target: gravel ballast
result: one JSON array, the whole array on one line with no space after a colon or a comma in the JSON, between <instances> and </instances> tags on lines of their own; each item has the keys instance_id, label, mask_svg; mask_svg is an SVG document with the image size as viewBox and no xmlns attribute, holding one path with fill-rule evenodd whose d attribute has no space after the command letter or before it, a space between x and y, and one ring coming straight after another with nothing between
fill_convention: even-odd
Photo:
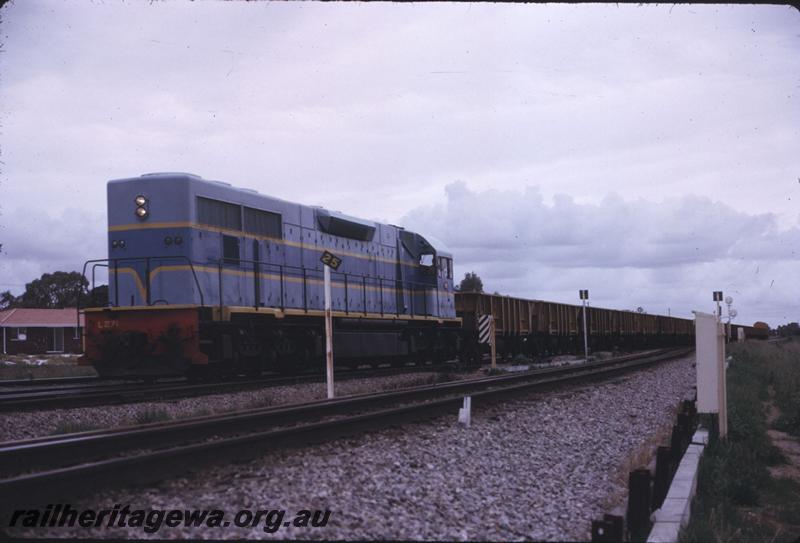
<instances>
[{"instance_id":1,"label":"gravel ballast","mask_svg":"<svg viewBox=\"0 0 800 543\"><path fill-rule=\"evenodd\" d=\"M73 508L111 509L115 504L129 504L132 509L223 509L230 520L239 509L286 509L288 518L300 509L327 509L333 512L325 528L284 527L272 534L264 532L262 524L253 528L171 528L164 526L152 536L139 528L39 528L11 533L15 535L59 537L196 537L225 538L508 540L589 540L591 520L625 504L627 472L658 444L654 439L673 425L678 402L692 396L695 377L691 356L599 384L573 386L495 405L473 413L471 428L461 427L453 416L386 429L307 448L274 452L244 463L199 470L191 476L166 481L156 487L107 491L72 503Z\"/></svg>"},{"instance_id":2,"label":"gravel ballast","mask_svg":"<svg viewBox=\"0 0 800 543\"><path fill-rule=\"evenodd\" d=\"M94 407L4 413L0 414L0 441L20 440L49 435L66 430L75 431L133 425L141 423L206 415L245 409L307 402L326 398L326 386L324 382L316 382L206 395L197 397ZM337 396L381 391L435 383L445 379L455 378L455 374L444 375L433 372L415 373L337 381L335 387Z\"/></svg>"}]
</instances>

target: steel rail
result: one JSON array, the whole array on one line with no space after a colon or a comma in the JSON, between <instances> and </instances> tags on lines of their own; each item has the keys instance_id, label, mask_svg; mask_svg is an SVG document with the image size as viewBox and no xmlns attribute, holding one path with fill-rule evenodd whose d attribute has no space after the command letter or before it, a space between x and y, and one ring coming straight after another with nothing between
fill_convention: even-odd
<instances>
[{"instance_id":1,"label":"steel rail","mask_svg":"<svg viewBox=\"0 0 800 543\"><path fill-rule=\"evenodd\" d=\"M92 392L123 390L141 387L173 386L179 383L186 384L186 379L177 377L162 382L145 385L140 381L131 382L120 379L112 380L103 380L96 378L94 382L82 382L46 385L34 384L26 387L21 385L5 388L0 383L0 406L6 397L12 400L45 397L49 394L55 397L60 395L77 394Z\"/></svg>"},{"instance_id":2,"label":"steel rail","mask_svg":"<svg viewBox=\"0 0 800 543\"><path fill-rule=\"evenodd\" d=\"M101 381L101 378L96 376L78 376L74 377L44 378L16 379L0 380L0 387L13 386L11 387L22 386L38 386L72 384L87 383L97 381L97 382Z\"/></svg>"},{"instance_id":3,"label":"steel rail","mask_svg":"<svg viewBox=\"0 0 800 543\"><path fill-rule=\"evenodd\" d=\"M0 412L79 407L128 403L166 399L183 398L257 388L317 382L324 380L324 374L318 373L275 376L207 383L191 383L185 380L150 384L135 384L127 383L77 385L58 388L35 387L29 390L0 390ZM337 373L339 378L350 379L418 372L443 371L451 367L445 364L402 366L382 368L344 370Z\"/></svg>"},{"instance_id":4,"label":"steel rail","mask_svg":"<svg viewBox=\"0 0 800 543\"><path fill-rule=\"evenodd\" d=\"M137 482L173 475L189 466L196 467L202 459L219 460L220 451L247 452L251 457L254 449L267 449L325 439L368 426L384 426L392 421L425 418L456 409L467 391L472 397L473 405L510 398L533 390L593 379L605 378L688 354L691 348L602 363L593 363L427 386L378 394L366 394L322 401L165 423L0 444L0 465L5 470L34 472L0 480L0 502L19 504L26 499L34 499L44 491L51 501L54 491L71 491L90 482L94 484ZM115 454L145 449L150 452L126 456L108 457ZM349 412L351 414L327 420L313 420ZM273 426L288 423L295 426L279 428ZM32 471L47 465L46 471ZM63 466L70 461L79 465Z\"/></svg>"}]
</instances>

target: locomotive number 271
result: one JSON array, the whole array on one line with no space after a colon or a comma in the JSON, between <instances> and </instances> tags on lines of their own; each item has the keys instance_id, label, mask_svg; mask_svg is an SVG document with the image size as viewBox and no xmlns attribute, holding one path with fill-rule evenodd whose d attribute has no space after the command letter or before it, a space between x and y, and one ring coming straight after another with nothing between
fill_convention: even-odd
<instances>
[{"instance_id":1,"label":"locomotive number 271","mask_svg":"<svg viewBox=\"0 0 800 543\"><path fill-rule=\"evenodd\" d=\"M328 266L334 270L338 270L338 269L342 262L341 258L338 257L327 251L324 251L320 259L322 263Z\"/></svg>"}]
</instances>

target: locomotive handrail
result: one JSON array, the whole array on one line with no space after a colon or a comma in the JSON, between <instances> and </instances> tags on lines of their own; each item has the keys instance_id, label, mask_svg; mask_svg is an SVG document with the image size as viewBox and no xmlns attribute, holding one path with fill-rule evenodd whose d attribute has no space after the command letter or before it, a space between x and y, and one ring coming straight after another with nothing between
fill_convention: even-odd
<instances>
[{"instance_id":1,"label":"locomotive handrail","mask_svg":"<svg viewBox=\"0 0 800 543\"><path fill-rule=\"evenodd\" d=\"M223 293L223 269L226 263L240 267L244 264L253 266L254 274L254 304L256 308L262 306L260 295L260 275L262 267L278 269L280 281L280 308L285 310L285 285L286 275L296 274L302 276L303 290L303 309L308 312L308 300L307 287L308 281L315 273L322 275L318 270L305 267L271 263L258 260L237 259L235 265L229 258L214 259L217 264L219 304L220 311L224 304ZM432 285L424 282L390 279L373 275L351 274L343 272L333 272L334 275L342 276L344 280L345 296L345 313L350 314L349 295L351 276L361 277L360 286L362 300L361 311L364 315L368 314L366 291L368 283L378 286L380 293L379 303L381 316L386 313L383 292L386 281L393 282L401 294L399 300L406 301L403 292L406 288L409 293L409 311L411 316L415 316L415 290L421 286L422 290L424 315L428 315L428 305L427 298L429 290L435 289L437 308L439 305L438 284ZM150 273L152 261L175 260L185 261L189 267L199 294L201 306L205 306L205 297L193 263L187 256L181 255L127 257L86 260L83 266L82 277L86 275L87 265L92 264L92 283L94 288L96 267L108 267L114 279L113 306L119 307L119 280L120 263L145 263L145 290L144 301L147 306L152 305ZM405 307L401 308L400 303L396 303L394 315L406 314ZM82 307L78 298L77 317L78 324ZM111 300L111 292L109 292L109 303Z\"/></svg>"},{"instance_id":2,"label":"locomotive handrail","mask_svg":"<svg viewBox=\"0 0 800 543\"><path fill-rule=\"evenodd\" d=\"M189 266L200 297L200 305L205 307L204 295L192 262L186 255L170 255L165 256L126 257L120 258L94 259L85 261L82 270L82 276L85 277L87 266L92 263L93 287L94 288L95 277L94 273L97 266L103 266L111 268L113 263L114 291L114 306L119 308L119 283L118 278L120 262L145 262L145 297L146 305L150 306L151 287L150 282L150 264L151 260L176 260L185 261ZM78 320L81 308L80 297L77 302ZM109 291L109 304L110 302L110 293Z\"/></svg>"},{"instance_id":3,"label":"locomotive handrail","mask_svg":"<svg viewBox=\"0 0 800 543\"><path fill-rule=\"evenodd\" d=\"M81 297L80 286L78 288L79 291L76 297L76 324L77 328L80 328L80 313L81 305L80 301ZM97 262L92 265L92 281L91 285L92 291L95 289L96 279L95 273L97 267L104 267L108 268L110 265ZM84 275L85 273L85 267L88 262L84 266Z\"/></svg>"},{"instance_id":4,"label":"locomotive handrail","mask_svg":"<svg viewBox=\"0 0 800 543\"><path fill-rule=\"evenodd\" d=\"M223 269L225 264L240 268L244 265L251 265L253 272L253 287L254 295L253 306L257 309L262 306L259 275L264 267L278 271L280 284L280 308L285 310L285 291L284 286L286 275L295 275L302 278L303 299L302 304L303 311L308 311L308 297L307 288L308 280L316 274L322 275L322 271L302 266L294 266L240 258L235 260L222 258L210 259L217 265L218 283L218 305L221 312L224 305L223 292ZM360 278L360 286L362 301L360 314L368 315L366 291L368 283L378 286L380 293L380 312L382 316L386 313L383 296L384 282L395 282L395 289L399 288L402 294L404 287L409 289L410 315L414 316L415 287L422 287L423 307L424 315L428 315L427 290L436 289L436 304L439 309L438 283L433 285L426 283L414 281L399 281L372 275L352 274L333 271L332 275L343 276L345 293L344 297L345 313L350 315L351 311L349 300L349 290L352 286L349 277L355 276ZM393 314L398 316L405 313L397 303ZM401 295L401 300L406 299Z\"/></svg>"},{"instance_id":5,"label":"locomotive handrail","mask_svg":"<svg viewBox=\"0 0 800 543\"><path fill-rule=\"evenodd\" d=\"M97 267L104 267L109 268L108 264L95 263L92 267L92 290L94 290L96 281L95 280L95 272Z\"/></svg>"}]
</instances>

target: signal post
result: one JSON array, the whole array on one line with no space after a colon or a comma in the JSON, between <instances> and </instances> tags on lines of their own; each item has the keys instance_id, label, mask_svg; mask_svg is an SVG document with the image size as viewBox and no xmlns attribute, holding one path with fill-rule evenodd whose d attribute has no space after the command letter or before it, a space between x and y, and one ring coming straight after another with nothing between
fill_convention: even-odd
<instances>
[{"instance_id":1,"label":"signal post","mask_svg":"<svg viewBox=\"0 0 800 543\"><path fill-rule=\"evenodd\" d=\"M326 367L327 399L334 399L333 360L332 318L331 297L331 284L330 269L337 271L342 262L341 258L337 257L328 251L324 251L320 259L324 266L324 298L325 320L326 354Z\"/></svg>"},{"instance_id":2,"label":"signal post","mask_svg":"<svg viewBox=\"0 0 800 543\"><path fill-rule=\"evenodd\" d=\"M588 300L588 288L583 290L579 290L579 295L583 305L582 313L583 318L584 344L585 362L588 362L588 336L586 316L586 300Z\"/></svg>"}]
</instances>

